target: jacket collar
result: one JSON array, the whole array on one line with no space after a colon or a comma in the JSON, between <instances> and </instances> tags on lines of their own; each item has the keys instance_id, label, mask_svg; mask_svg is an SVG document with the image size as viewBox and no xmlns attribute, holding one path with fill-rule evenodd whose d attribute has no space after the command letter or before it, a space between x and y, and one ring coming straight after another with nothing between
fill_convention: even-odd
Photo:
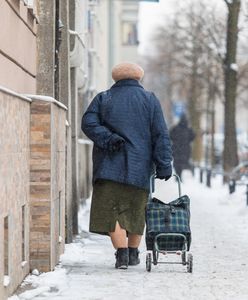
<instances>
[{"instance_id":1,"label":"jacket collar","mask_svg":"<svg viewBox=\"0 0 248 300\"><path fill-rule=\"evenodd\" d=\"M112 88L124 86L137 86L143 88L141 84L140 84L138 80L132 79L123 79L118 81L110 88Z\"/></svg>"}]
</instances>

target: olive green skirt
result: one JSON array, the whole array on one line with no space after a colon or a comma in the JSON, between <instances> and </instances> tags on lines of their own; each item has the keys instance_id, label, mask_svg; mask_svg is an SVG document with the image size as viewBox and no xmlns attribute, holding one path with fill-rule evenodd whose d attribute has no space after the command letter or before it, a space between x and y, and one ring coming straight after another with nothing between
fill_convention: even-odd
<instances>
[{"instance_id":1,"label":"olive green skirt","mask_svg":"<svg viewBox=\"0 0 248 300\"><path fill-rule=\"evenodd\" d=\"M141 235L143 234L145 223L145 209L148 197L148 191L134 186L120 183L108 180L98 180L93 187L93 191L90 215L90 231L96 233L108 235L109 232L114 232L115 230L116 222L129 233Z\"/></svg>"}]
</instances>

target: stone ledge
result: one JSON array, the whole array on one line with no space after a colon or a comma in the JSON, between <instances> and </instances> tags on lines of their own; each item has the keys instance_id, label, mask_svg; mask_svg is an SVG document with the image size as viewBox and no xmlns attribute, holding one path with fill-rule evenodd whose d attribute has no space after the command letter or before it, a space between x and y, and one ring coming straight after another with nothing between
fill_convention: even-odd
<instances>
[{"instance_id":1,"label":"stone ledge","mask_svg":"<svg viewBox=\"0 0 248 300\"><path fill-rule=\"evenodd\" d=\"M56 105L65 110L68 110L68 108L62 103L53 98L53 97L41 95L32 95L29 94L25 95L25 96L33 100L36 100L48 102L56 104Z\"/></svg>"},{"instance_id":2,"label":"stone ledge","mask_svg":"<svg viewBox=\"0 0 248 300\"><path fill-rule=\"evenodd\" d=\"M9 95L14 96L20 99L28 102L32 102L31 98L27 96L20 94L17 93L9 89L2 86L0 86L0 92L2 92Z\"/></svg>"}]
</instances>

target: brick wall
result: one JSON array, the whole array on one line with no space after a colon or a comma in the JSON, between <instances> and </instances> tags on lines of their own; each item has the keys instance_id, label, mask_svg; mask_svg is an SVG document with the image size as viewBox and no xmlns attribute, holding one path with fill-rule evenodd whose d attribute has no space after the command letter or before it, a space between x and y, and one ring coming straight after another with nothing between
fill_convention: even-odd
<instances>
[{"instance_id":1,"label":"brick wall","mask_svg":"<svg viewBox=\"0 0 248 300\"><path fill-rule=\"evenodd\" d=\"M56 105L52 105L51 122L51 138L52 142L51 147L51 182L52 186L51 193L51 218L57 222L52 222L51 227L52 248L51 249L51 267L53 268L58 263L60 254L64 252L65 230L65 152L66 130L66 125L65 113L61 116L61 108Z\"/></svg>"},{"instance_id":2,"label":"brick wall","mask_svg":"<svg viewBox=\"0 0 248 300\"><path fill-rule=\"evenodd\" d=\"M30 263L31 269L36 268L40 269L42 265L50 266L50 230L51 190L51 150L50 125L51 103L47 102L33 101L31 105L30 150L30 207L31 211L30 234Z\"/></svg>"},{"instance_id":3,"label":"brick wall","mask_svg":"<svg viewBox=\"0 0 248 300\"><path fill-rule=\"evenodd\" d=\"M65 156L66 120L66 109L49 97L45 97L38 100L34 97L31 106L31 135L30 184L30 205L31 209L30 238L30 263L31 269L37 268L41 271L46 271L53 270L59 259L59 255L63 252L64 247L65 233L64 229L65 225L64 215L65 213Z\"/></svg>"}]
</instances>

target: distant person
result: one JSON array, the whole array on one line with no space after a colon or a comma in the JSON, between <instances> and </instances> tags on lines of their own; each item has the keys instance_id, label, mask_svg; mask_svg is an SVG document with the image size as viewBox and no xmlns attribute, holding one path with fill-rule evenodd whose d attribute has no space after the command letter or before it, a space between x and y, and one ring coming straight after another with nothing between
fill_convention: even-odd
<instances>
[{"instance_id":1,"label":"distant person","mask_svg":"<svg viewBox=\"0 0 248 300\"><path fill-rule=\"evenodd\" d=\"M174 160L173 162L174 168L178 176L182 179L182 171L185 169L189 169L190 167L190 163L189 161L191 157L191 143L194 139L195 138L195 134L192 128L189 127L188 122L188 121L185 115L183 114L180 119L179 123L175 126L171 128L170 132L170 136L172 143L173 156Z\"/></svg>"},{"instance_id":2,"label":"distant person","mask_svg":"<svg viewBox=\"0 0 248 300\"><path fill-rule=\"evenodd\" d=\"M113 68L112 74L115 84L109 89L96 95L82 118L82 131L94 142L93 155L93 191L90 218L90 232L109 235L116 252L116 260L115 267L119 269L125 269L130 265L136 265L140 263L138 248L143 234L145 223L145 209L148 198L150 178L155 166L157 178L168 180L172 174L172 154L169 134L159 101L153 93L145 90L139 82L144 74L143 69L134 63L121 63Z\"/></svg>"}]
</instances>

